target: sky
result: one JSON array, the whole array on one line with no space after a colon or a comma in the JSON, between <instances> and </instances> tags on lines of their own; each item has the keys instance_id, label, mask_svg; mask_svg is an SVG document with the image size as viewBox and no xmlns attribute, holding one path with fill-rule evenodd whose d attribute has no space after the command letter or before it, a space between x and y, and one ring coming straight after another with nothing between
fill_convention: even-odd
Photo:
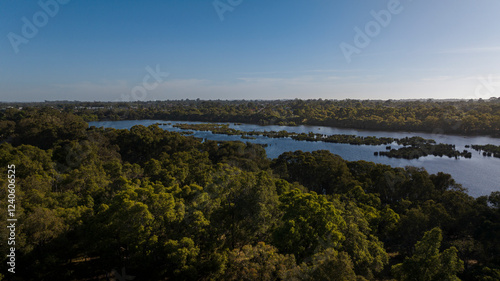
<instances>
[{"instance_id":1,"label":"sky","mask_svg":"<svg viewBox=\"0 0 500 281\"><path fill-rule=\"evenodd\" d=\"M362 0L150 0L0 0L0 101L37 101L52 100L115 101L189 99L374 99L484 99L500 96L500 18L500 1L496 0Z\"/></svg>"}]
</instances>

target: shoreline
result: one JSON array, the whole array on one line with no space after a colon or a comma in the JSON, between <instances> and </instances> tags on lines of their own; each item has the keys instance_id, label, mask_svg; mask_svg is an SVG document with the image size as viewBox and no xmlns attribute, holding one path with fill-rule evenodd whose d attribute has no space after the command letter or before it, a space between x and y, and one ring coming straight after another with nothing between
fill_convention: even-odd
<instances>
[{"instance_id":1,"label":"shoreline","mask_svg":"<svg viewBox=\"0 0 500 281\"><path fill-rule=\"evenodd\" d=\"M403 133L416 134L428 134L440 136L465 137L483 137L492 138L500 140L500 135L474 134L454 133L450 133L444 132L436 133L432 131L423 131L415 130L417 131L403 130L389 130L383 129L379 130L375 129L360 128L354 127L344 127L332 126L317 124L299 124L291 125L287 124L283 125L279 124L262 124L250 122L232 121L227 121L207 120L197 119L175 118L164 119L148 118L141 118L139 119L131 119L111 120L107 119L87 121L85 120L86 123L93 122L107 122L130 121L162 121L167 122L171 121L182 122L191 122L212 123L227 124L227 123L235 125L235 124L242 125L255 125L265 127L271 126L292 127L308 126L311 127L321 127L333 129L348 130L354 130L362 132L393 133L398 133L405 134Z\"/></svg>"}]
</instances>

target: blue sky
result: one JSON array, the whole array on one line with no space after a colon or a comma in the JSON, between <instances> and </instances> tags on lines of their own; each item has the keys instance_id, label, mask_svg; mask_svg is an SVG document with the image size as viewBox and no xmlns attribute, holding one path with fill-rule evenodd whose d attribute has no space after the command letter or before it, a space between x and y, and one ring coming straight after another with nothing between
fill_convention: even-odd
<instances>
[{"instance_id":1,"label":"blue sky","mask_svg":"<svg viewBox=\"0 0 500 281\"><path fill-rule=\"evenodd\" d=\"M0 101L87 100L107 100L111 101L185 99L286 99L301 98L346 99L485 98L500 96L500 21L498 17L500 0L469 1L461 0L342 0L279 0L275 1L253 0L157 0L144 1L130 0L1 0L0 5ZM349 54L341 49L342 44L356 51ZM382 15L378 22L374 17L373 12Z\"/></svg>"}]
</instances>

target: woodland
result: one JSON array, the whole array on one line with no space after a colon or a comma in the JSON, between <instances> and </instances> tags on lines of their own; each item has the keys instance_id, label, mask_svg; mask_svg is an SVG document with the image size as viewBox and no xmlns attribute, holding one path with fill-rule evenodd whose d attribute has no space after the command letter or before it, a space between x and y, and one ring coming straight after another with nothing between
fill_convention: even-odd
<instances>
[{"instance_id":1,"label":"woodland","mask_svg":"<svg viewBox=\"0 0 500 281\"><path fill-rule=\"evenodd\" d=\"M0 175L0 186L8 186L7 165L15 165L17 230L16 249L17 274L7 273L7 257L3 255L0 279L11 280L109 280L113 274L125 272L139 280L500 280L500 191L476 198L467 195L467 190L446 173L429 174L425 169L412 167L399 168L363 161L347 161L327 151L291 151L269 160L262 145L239 141L222 142L206 140L163 130L157 125L133 127L129 130L89 127L87 122L93 120L159 119L286 124L309 124L370 129L427 131L439 129L447 133L499 135L500 103L497 98L486 101L299 101L193 101L117 103L50 102L32 105L3 104L0 113ZM8 253L8 228L1 227L0 253ZM7 188L0 190L0 209L7 210ZM476 147L495 154L496 147ZM1 211L1 222L7 222L7 212Z\"/></svg>"}]
</instances>

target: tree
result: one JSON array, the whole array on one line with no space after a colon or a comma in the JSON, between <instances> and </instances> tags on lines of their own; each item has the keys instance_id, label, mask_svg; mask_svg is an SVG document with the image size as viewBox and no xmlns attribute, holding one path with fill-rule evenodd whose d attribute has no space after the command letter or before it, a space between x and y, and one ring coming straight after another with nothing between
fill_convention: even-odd
<instances>
[{"instance_id":1,"label":"tree","mask_svg":"<svg viewBox=\"0 0 500 281\"><path fill-rule=\"evenodd\" d=\"M180 241L176 240L169 240L163 245L162 249L165 255L164 259L166 271L163 273L177 280L196 280L197 273L196 270L196 263L200 250L190 238L184 237Z\"/></svg>"},{"instance_id":2,"label":"tree","mask_svg":"<svg viewBox=\"0 0 500 281\"><path fill-rule=\"evenodd\" d=\"M287 253L294 254L300 262L306 257L330 247L337 248L344 237L341 230L345 228L346 223L341 216L341 212L330 202L323 195L319 195L313 192L309 193L304 193L295 188L293 191L286 192L280 196L280 208L284 213L282 220L282 224L278 226L274 233L274 243L282 252Z\"/></svg>"},{"instance_id":3,"label":"tree","mask_svg":"<svg viewBox=\"0 0 500 281\"><path fill-rule=\"evenodd\" d=\"M415 248L415 254L411 257L406 257L404 262L393 266L392 271L394 275L398 280L407 281L431 281L446 280L450 281L461 280L455 275L459 272L463 270L463 261L460 260L457 255L457 249L452 247L440 253L439 250L441 244L442 238L441 230L438 228L433 228L433 229L425 233L422 240L416 243Z\"/></svg>"},{"instance_id":4,"label":"tree","mask_svg":"<svg viewBox=\"0 0 500 281\"><path fill-rule=\"evenodd\" d=\"M293 271L294 274L288 279L293 280L317 280L340 281L361 281L366 279L360 276L356 276L352 260L346 252L339 252L332 248L329 248L324 251L317 253L313 256L310 265L303 263Z\"/></svg>"},{"instance_id":5,"label":"tree","mask_svg":"<svg viewBox=\"0 0 500 281\"><path fill-rule=\"evenodd\" d=\"M277 249L271 245L267 245L263 242L259 242L256 246L246 245L241 248L235 249L230 252L228 256L228 266L222 279L225 280L286 280L286 277L289 272L296 267L294 255L285 255L279 254Z\"/></svg>"},{"instance_id":6,"label":"tree","mask_svg":"<svg viewBox=\"0 0 500 281\"><path fill-rule=\"evenodd\" d=\"M218 176L214 178L214 183L208 186L207 191L215 202L219 202L220 206L215 210L212 217L215 221L213 231L227 238L225 242L228 247L232 249L248 244L263 240L267 237L270 230L274 225L279 216L278 204L279 204L277 192L274 182L267 172L261 172L257 174L242 171L236 168L230 168L224 165Z\"/></svg>"},{"instance_id":7,"label":"tree","mask_svg":"<svg viewBox=\"0 0 500 281\"><path fill-rule=\"evenodd\" d=\"M364 276L367 278L372 279L375 272L380 272L388 262L389 257L384 248L383 243L379 241L377 237L373 235L368 222L363 213L363 211L352 202L346 202L343 211L343 217L346 223L341 232L345 235L345 239L342 243L341 250L346 252L351 258L356 274Z\"/></svg>"},{"instance_id":8,"label":"tree","mask_svg":"<svg viewBox=\"0 0 500 281\"><path fill-rule=\"evenodd\" d=\"M339 156L325 150L309 152L296 151L284 153L273 161L272 168L283 178L291 182L297 181L311 190L320 194L344 193L352 183L352 176L344 160Z\"/></svg>"}]
</instances>

